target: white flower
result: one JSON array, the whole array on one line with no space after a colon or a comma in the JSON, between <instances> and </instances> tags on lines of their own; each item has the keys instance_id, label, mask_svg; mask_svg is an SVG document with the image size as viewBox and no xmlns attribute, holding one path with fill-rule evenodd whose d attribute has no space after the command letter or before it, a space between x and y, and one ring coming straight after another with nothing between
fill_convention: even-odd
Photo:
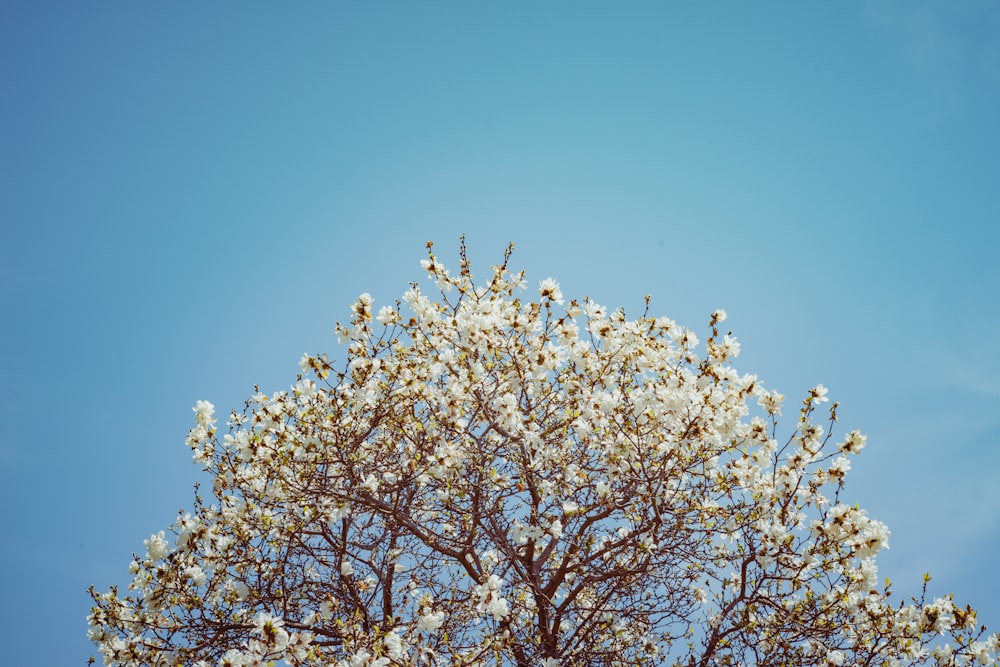
<instances>
[{"instance_id":1,"label":"white flower","mask_svg":"<svg viewBox=\"0 0 1000 667\"><path fill-rule=\"evenodd\" d=\"M736 338L728 334L726 334L723 339L722 348L724 349L726 358L732 358L738 356L741 349L741 345Z\"/></svg>"},{"instance_id":2,"label":"white flower","mask_svg":"<svg viewBox=\"0 0 1000 667\"><path fill-rule=\"evenodd\" d=\"M284 624L283 619L262 612L256 617L254 622L256 631L260 634L265 644L274 646L279 649L283 648L288 644L289 636L283 626Z\"/></svg>"},{"instance_id":3,"label":"white flower","mask_svg":"<svg viewBox=\"0 0 1000 667\"><path fill-rule=\"evenodd\" d=\"M531 541L537 541L544 535L544 531L539 526L526 526L516 520L512 522L511 537L515 544L524 545Z\"/></svg>"},{"instance_id":4,"label":"white flower","mask_svg":"<svg viewBox=\"0 0 1000 667\"><path fill-rule=\"evenodd\" d=\"M765 391L758 399L759 405L764 408L766 412L772 415L781 415L781 406L785 398L784 394L774 391Z\"/></svg>"},{"instance_id":5,"label":"white flower","mask_svg":"<svg viewBox=\"0 0 1000 667\"><path fill-rule=\"evenodd\" d=\"M491 573L485 583L475 586L475 593L480 597L476 607L477 611L488 613L496 620L503 620L509 616L510 611L508 602L503 598L499 596L499 590L503 584L503 580Z\"/></svg>"},{"instance_id":6,"label":"white flower","mask_svg":"<svg viewBox=\"0 0 1000 667\"><path fill-rule=\"evenodd\" d=\"M424 259L420 260L421 267L429 273L434 279L438 287L446 291L450 290L452 286L448 279L450 272L431 255L430 259Z\"/></svg>"},{"instance_id":7,"label":"white flower","mask_svg":"<svg viewBox=\"0 0 1000 667\"><path fill-rule=\"evenodd\" d=\"M147 549L147 558L151 560L156 561L165 558L168 552L168 544L165 539L165 534L163 530L158 533L150 536L149 540L144 540L144 545Z\"/></svg>"},{"instance_id":8,"label":"white flower","mask_svg":"<svg viewBox=\"0 0 1000 667\"><path fill-rule=\"evenodd\" d=\"M490 600L488 604L485 607L485 611L491 615L496 620L501 621L505 619L509 616L510 612L509 604L507 600L503 598L496 598Z\"/></svg>"},{"instance_id":9,"label":"white flower","mask_svg":"<svg viewBox=\"0 0 1000 667\"><path fill-rule=\"evenodd\" d=\"M939 665L945 665L950 664L954 653L954 649L951 645L947 643L943 645L937 646L931 650L931 654L936 660Z\"/></svg>"},{"instance_id":10,"label":"white flower","mask_svg":"<svg viewBox=\"0 0 1000 667\"><path fill-rule=\"evenodd\" d=\"M210 402L202 400L198 400L193 410L196 414L196 423L200 426L207 428L210 428L216 421L213 416L214 414L214 405Z\"/></svg>"},{"instance_id":11,"label":"white flower","mask_svg":"<svg viewBox=\"0 0 1000 667\"><path fill-rule=\"evenodd\" d=\"M974 641L969 647L970 651L978 663L982 665L987 665L992 661L992 657L989 652L987 642L981 641Z\"/></svg>"},{"instance_id":12,"label":"white flower","mask_svg":"<svg viewBox=\"0 0 1000 667\"><path fill-rule=\"evenodd\" d=\"M219 663L220 667L233 667L245 665L247 661L243 653L236 649L229 649L222 657Z\"/></svg>"},{"instance_id":13,"label":"white flower","mask_svg":"<svg viewBox=\"0 0 1000 667\"><path fill-rule=\"evenodd\" d=\"M245 583L241 581L237 581L231 586L236 595L237 599L242 600L248 597L250 592L248 587Z\"/></svg>"},{"instance_id":14,"label":"white flower","mask_svg":"<svg viewBox=\"0 0 1000 667\"><path fill-rule=\"evenodd\" d=\"M843 442L838 444L839 451L851 454L856 454L863 450L866 444L867 437L863 435L858 431L856 430L848 434L846 438Z\"/></svg>"},{"instance_id":15,"label":"white flower","mask_svg":"<svg viewBox=\"0 0 1000 667\"><path fill-rule=\"evenodd\" d=\"M407 646L395 631L390 631L383 639L383 643L390 658L399 661L403 659L406 655L406 650Z\"/></svg>"},{"instance_id":16,"label":"white flower","mask_svg":"<svg viewBox=\"0 0 1000 667\"><path fill-rule=\"evenodd\" d=\"M186 577L192 580L195 585L199 586L205 583L207 576L200 566L194 565L185 569L184 573Z\"/></svg>"},{"instance_id":17,"label":"white flower","mask_svg":"<svg viewBox=\"0 0 1000 667\"><path fill-rule=\"evenodd\" d=\"M356 314L358 320L365 321L371 319L371 307L373 300L370 294L366 293L362 293L358 298L351 306L352 311Z\"/></svg>"},{"instance_id":18,"label":"white flower","mask_svg":"<svg viewBox=\"0 0 1000 667\"><path fill-rule=\"evenodd\" d=\"M419 631L433 632L440 628L443 623L445 615L443 611L434 611L428 606L421 608L421 614L417 622L417 626Z\"/></svg>"},{"instance_id":19,"label":"white flower","mask_svg":"<svg viewBox=\"0 0 1000 667\"><path fill-rule=\"evenodd\" d=\"M587 318L593 320L598 320L603 319L606 315L606 309L602 306L588 300L585 304L583 310L584 313Z\"/></svg>"},{"instance_id":20,"label":"white flower","mask_svg":"<svg viewBox=\"0 0 1000 667\"><path fill-rule=\"evenodd\" d=\"M399 316L393 308L389 306L383 306L379 311L376 320L379 324L388 325L399 321Z\"/></svg>"},{"instance_id":21,"label":"white flower","mask_svg":"<svg viewBox=\"0 0 1000 667\"><path fill-rule=\"evenodd\" d=\"M301 397L305 399L309 399L315 396L317 392L315 382L309 379L301 379L293 388L293 392L296 397Z\"/></svg>"},{"instance_id":22,"label":"white flower","mask_svg":"<svg viewBox=\"0 0 1000 667\"><path fill-rule=\"evenodd\" d=\"M346 661L340 661L336 663L337 667L383 667L390 664L390 658L383 656L374 660L370 652L365 649L361 649L353 655Z\"/></svg>"},{"instance_id":23,"label":"white flower","mask_svg":"<svg viewBox=\"0 0 1000 667\"><path fill-rule=\"evenodd\" d=\"M826 663L830 665L838 666L844 664L845 656L843 652L838 650L834 650L827 653L826 658Z\"/></svg>"},{"instance_id":24,"label":"white flower","mask_svg":"<svg viewBox=\"0 0 1000 667\"><path fill-rule=\"evenodd\" d=\"M544 300L552 301L561 305L563 302L563 296L560 290L559 284L551 277L545 279L540 282L539 291L542 298Z\"/></svg>"},{"instance_id":25,"label":"white flower","mask_svg":"<svg viewBox=\"0 0 1000 667\"><path fill-rule=\"evenodd\" d=\"M851 464L845 456L838 456L832 463L829 471L830 475L838 479L841 479L845 477L847 472L851 469Z\"/></svg>"},{"instance_id":26,"label":"white flower","mask_svg":"<svg viewBox=\"0 0 1000 667\"><path fill-rule=\"evenodd\" d=\"M341 563L340 568L340 573L344 576L350 576L354 574L354 570L353 566L350 562L345 560Z\"/></svg>"}]
</instances>

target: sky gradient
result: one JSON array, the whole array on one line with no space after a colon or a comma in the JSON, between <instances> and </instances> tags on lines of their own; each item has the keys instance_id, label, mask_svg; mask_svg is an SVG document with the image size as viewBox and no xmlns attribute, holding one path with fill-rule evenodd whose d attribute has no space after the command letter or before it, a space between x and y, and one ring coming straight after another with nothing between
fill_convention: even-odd
<instances>
[{"instance_id":1,"label":"sky gradient","mask_svg":"<svg viewBox=\"0 0 1000 667\"><path fill-rule=\"evenodd\" d=\"M0 3L0 498L6 511L0 562L6 574L8 600L1 612L9 664L82 664L93 651L86 639L87 585L127 584L130 555L190 503L200 474L184 444L196 399L211 400L222 415L242 405L256 383L267 393L291 386L303 351L341 354L331 330L361 291L386 305L418 279L426 240L454 267L461 233L481 274L514 242L513 267L527 269L530 285L553 275L566 295L639 312L644 294L652 294L652 310L703 332L711 311L724 307L744 350L735 365L796 401L819 382L841 403L841 433L859 427L870 440L848 477L846 497L890 525L892 548L878 559L899 595L917 594L923 571L934 574L931 591L980 608L980 621L1000 630L1000 594L994 558L1000 546L1000 261L1000 1L883 1L829 3L495 3Z\"/></svg>"}]
</instances>

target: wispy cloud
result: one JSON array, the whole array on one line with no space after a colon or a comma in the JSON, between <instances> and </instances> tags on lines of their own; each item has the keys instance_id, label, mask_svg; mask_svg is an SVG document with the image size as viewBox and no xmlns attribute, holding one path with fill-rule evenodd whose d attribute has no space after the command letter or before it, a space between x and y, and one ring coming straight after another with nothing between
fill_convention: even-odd
<instances>
[{"instance_id":1,"label":"wispy cloud","mask_svg":"<svg viewBox=\"0 0 1000 667\"><path fill-rule=\"evenodd\" d=\"M886 0L868 0L865 4L865 17L874 24L885 30L899 41L899 47L909 65L919 72L930 73L953 67L959 62L959 47L941 15L941 7L936 3L918 1Z\"/></svg>"},{"instance_id":2,"label":"wispy cloud","mask_svg":"<svg viewBox=\"0 0 1000 667\"><path fill-rule=\"evenodd\" d=\"M1000 86L1000 3L996 0L964 0L960 2L940 2L933 0L865 0L863 12L864 18L885 33L893 42L893 47L915 75L934 87L936 94L946 96L941 101L950 106L962 104L970 86Z\"/></svg>"},{"instance_id":3,"label":"wispy cloud","mask_svg":"<svg viewBox=\"0 0 1000 667\"><path fill-rule=\"evenodd\" d=\"M997 373L996 367L1000 364L996 363L991 364L966 360L953 360L948 367L948 371L954 384L960 388L972 393L979 394L984 396L1000 398L1000 377Z\"/></svg>"}]
</instances>

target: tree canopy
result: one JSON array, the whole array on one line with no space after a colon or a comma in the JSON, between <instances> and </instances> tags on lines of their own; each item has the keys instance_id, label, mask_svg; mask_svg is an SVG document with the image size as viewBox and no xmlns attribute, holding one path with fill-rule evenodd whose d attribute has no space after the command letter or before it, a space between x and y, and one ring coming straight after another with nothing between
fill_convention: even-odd
<instances>
[{"instance_id":1,"label":"tree canopy","mask_svg":"<svg viewBox=\"0 0 1000 667\"><path fill-rule=\"evenodd\" d=\"M586 299L565 301L557 282L549 277L529 292L524 274L509 268L510 249L482 286L475 284L463 245L457 276L441 265L430 246L423 266L438 293L432 300L416 283L397 302L377 309L367 293L357 298L349 322L336 328L347 355L340 365L322 354L304 356L292 390L255 394L228 418L228 432L220 436L212 403L199 401L187 443L214 483L169 529L152 535L131 562L129 591L91 592L90 634L107 665L267 665L280 660L292 666L501 665L536 667L619 665L964 665L996 662L1000 638L977 625L975 610L916 586L916 596L901 600L878 574L874 557L889 544L887 526L841 498L845 476L867 440L857 430L835 437L836 407L820 384L789 410L780 394L731 366L741 344L721 328L726 313L713 312L703 345L695 332L647 311L635 319ZM778 428L783 408L792 422L785 432Z\"/></svg>"}]
</instances>

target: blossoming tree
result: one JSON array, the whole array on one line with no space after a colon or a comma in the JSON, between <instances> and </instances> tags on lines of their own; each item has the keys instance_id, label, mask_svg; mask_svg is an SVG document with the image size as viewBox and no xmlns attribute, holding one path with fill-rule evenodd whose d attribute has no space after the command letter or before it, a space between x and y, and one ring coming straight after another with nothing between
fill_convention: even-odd
<instances>
[{"instance_id":1,"label":"blossoming tree","mask_svg":"<svg viewBox=\"0 0 1000 667\"><path fill-rule=\"evenodd\" d=\"M975 610L925 592L901 602L876 574L875 555L888 544L888 528L839 496L851 457L866 445L858 431L835 439L836 404L825 411L826 390L819 385L806 395L787 434L778 436L783 397L729 365L740 344L719 329L726 313L715 311L703 347L694 332L647 313L634 320L588 300L565 302L556 281L543 279L535 299L509 265L510 251L483 286L475 284L463 249L459 273L452 276L430 252L423 265L441 294L433 301L416 284L396 303L377 310L366 293L353 304L351 321L337 330L347 348L347 362L337 366L324 355L302 357L302 373L290 392L258 393L228 419L229 432L219 437L211 403L199 401L187 443L214 480L210 501L196 495L192 511L145 541L145 553L132 560L129 591L91 592L90 634L107 665L382 665L797 665L988 664L996 660L1000 639L977 626Z\"/></svg>"}]
</instances>

